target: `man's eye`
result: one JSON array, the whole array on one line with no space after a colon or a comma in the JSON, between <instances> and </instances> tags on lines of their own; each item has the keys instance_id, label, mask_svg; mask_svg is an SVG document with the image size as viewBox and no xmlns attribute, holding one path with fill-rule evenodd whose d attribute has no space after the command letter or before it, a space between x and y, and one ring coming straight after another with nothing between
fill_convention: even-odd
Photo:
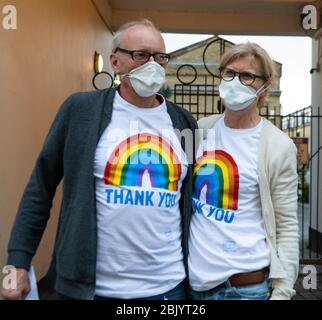
<instances>
[{"instance_id":1,"label":"man's eye","mask_svg":"<svg viewBox=\"0 0 322 320\"><path fill-rule=\"evenodd\" d=\"M146 53L142 52L136 52L135 55L137 58L146 58L148 55Z\"/></svg>"}]
</instances>

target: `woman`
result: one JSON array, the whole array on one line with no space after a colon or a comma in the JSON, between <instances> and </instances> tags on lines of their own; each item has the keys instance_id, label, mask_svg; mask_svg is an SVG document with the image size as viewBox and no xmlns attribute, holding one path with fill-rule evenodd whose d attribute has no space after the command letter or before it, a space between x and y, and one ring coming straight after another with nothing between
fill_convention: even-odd
<instances>
[{"instance_id":1,"label":"woman","mask_svg":"<svg viewBox=\"0 0 322 320\"><path fill-rule=\"evenodd\" d=\"M225 108L224 114L207 117L199 121L199 127L203 129L204 135L198 151L198 155L194 173L194 191L193 204L194 214L192 218L189 245L189 273L192 298L197 300L238 299L290 299L294 294L293 286L298 274L298 261L299 253L298 242L296 149L291 139L267 120L259 116L258 110L264 103L268 89L274 79L274 64L265 50L253 42L233 46L222 58L219 69L221 78L219 89L220 96Z\"/></svg>"}]
</instances>

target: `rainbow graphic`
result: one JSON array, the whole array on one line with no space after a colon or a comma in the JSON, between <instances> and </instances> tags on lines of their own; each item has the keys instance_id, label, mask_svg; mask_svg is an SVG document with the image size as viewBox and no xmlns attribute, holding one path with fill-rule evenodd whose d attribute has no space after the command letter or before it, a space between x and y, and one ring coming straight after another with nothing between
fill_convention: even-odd
<instances>
[{"instance_id":1,"label":"rainbow graphic","mask_svg":"<svg viewBox=\"0 0 322 320\"><path fill-rule=\"evenodd\" d=\"M178 183L181 177L181 164L172 146L165 140L162 137L148 133L143 133L132 136L123 141L115 148L110 157L105 168L104 179L106 184L117 186L142 186L142 182L143 174L148 171L152 187L165 189L171 191L178 191Z\"/></svg>"},{"instance_id":2,"label":"rainbow graphic","mask_svg":"<svg viewBox=\"0 0 322 320\"><path fill-rule=\"evenodd\" d=\"M217 150L215 151L205 151L202 156L197 159L197 162L194 168L194 197L200 199L201 190L207 185L206 198L206 203L226 210L238 210L239 175L238 168L233 158L227 153L221 150Z\"/></svg>"}]
</instances>

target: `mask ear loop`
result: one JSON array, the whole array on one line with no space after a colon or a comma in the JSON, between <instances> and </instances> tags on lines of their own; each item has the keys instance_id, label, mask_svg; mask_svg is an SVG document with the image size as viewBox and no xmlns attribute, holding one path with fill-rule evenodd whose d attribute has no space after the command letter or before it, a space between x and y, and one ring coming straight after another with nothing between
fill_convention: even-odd
<instances>
[{"instance_id":1,"label":"mask ear loop","mask_svg":"<svg viewBox=\"0 0 322 320\"><path fill-rule=\"evenodd\" d=\"M263 93L269 89L269 86L265 87L265 86L267 82L265 83L263 83L265 84L256 91L256 96L258 96Z\"/></svg>"},{"instance_id":2,"label":"mask ear loop","mask_svg":"<svg viewBox=\"0 0 322 320\"><path fill-rule=\"evenodd\" d=\"M119 74L115 74L113 82L113 87L118 87L121 83L121 76Z\"/></svg>"},{"instance_id":3,"label":"mask ear loop","mask_svg":"<svg viewBox=\"0 0 322 320\"><path fill-rule=\"evenodd\" d=\"M130 72L122 74L119 74L120 80L122 80L126 77L129 77L129 79L132 75L133 71L134 71L142 67L144 65L140 66L131 70Z\"/></svg>"}]
</instances>

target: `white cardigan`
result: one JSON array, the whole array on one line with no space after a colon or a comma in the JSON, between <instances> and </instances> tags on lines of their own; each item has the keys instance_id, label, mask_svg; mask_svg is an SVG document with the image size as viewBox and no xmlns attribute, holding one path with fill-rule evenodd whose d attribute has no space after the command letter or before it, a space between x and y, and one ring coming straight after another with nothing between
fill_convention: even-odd
<instances>
[{"instance_id":1,"label":"white cardigan","mask_svg":"<svg viewBox=\"0 0 322 320\"><path fill-rule=\"evenodd\" d=\"M297 151L295 146L291 139L269 121L264 118L264 125L261 134L258 158L259 188L262 208L262 212L266 233L266 239L269 245L271 254L270 274L269 276L272 280L273 293L271 299L274 300L290 299L295 293L293 287L298 275L299 259L299 231L297 215L297 188L298 184L297 175L297 161L296 157ZM203 118L198 121L199 129L201 129L199 138L205 139L207 135L207 129L211 129L214 125L223 115L215 115Z\"/></svg>"}]
</instances>

